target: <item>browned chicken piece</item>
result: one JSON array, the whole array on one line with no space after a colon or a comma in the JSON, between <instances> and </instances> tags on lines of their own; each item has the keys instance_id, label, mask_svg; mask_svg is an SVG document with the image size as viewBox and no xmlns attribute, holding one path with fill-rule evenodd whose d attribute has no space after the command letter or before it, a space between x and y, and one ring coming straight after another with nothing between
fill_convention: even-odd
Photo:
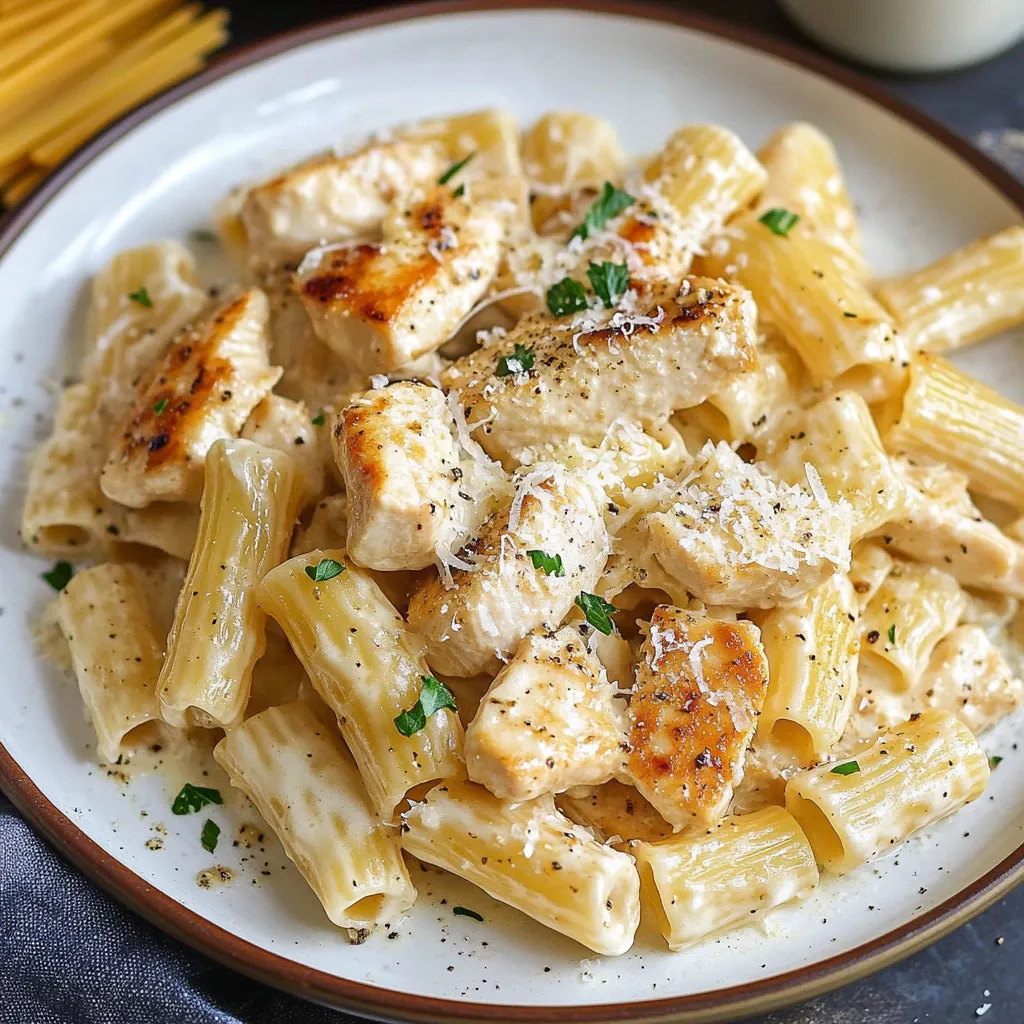
<instances>
[{"instance_id":1,"label":"browned chicken piece","mask_svg":"<svg viewBox=\"0 0 1024 1024\"><path fill-rule=\"evenodd\" d=\"M109 499L139 509L157 501L200 501L206 453L217 439L236 437L257 404L269 393L281 375L280 369L269 365L267 347L268 302L262 290L252 288L226 303L200 323L177 337L157 369L143 380L132 411L120 430L102 473L100 486Z\"/></svg>"},{"instance_id":2,"label":"browned chicken piece","mask_svg":"<svg viewBox=\"0 0 1024 1024\"><path fill-rule=\"evenodd\" d=\"M673 410L698 404L733 376L756 365L755 307L749 293L722 282L687 278L678 290L667 290L663 299L652 299L635 318L618 312L603 326L538 313L525 316L505 337L458 360L443 376L446 388L457 391L470 429L488 454L505 462L522 449L544 444L558 444L574 438L586 445L599 446L611 424L620 417L654 426L665 421ZM526 355L522 363L515 354Z\"/></svg>"},{"instance_id":3,"label":"browned chicken piece","mask_svg":"<svg viewBox=\"0 0 1024 1024\"><path fill-rule=\"evenodd\" d=\"M629 715L631 726L627 771L640 791L671 824L681 827L694 820L711 823L726 813L735 787L742 778L744 757L767 693L768 667L757 626L747 621L726 622L667 606L656 608L648 636L643 645Z\"/></svg>"},{"instance_id":4,"label":"browned chicken piece","mask_svg":"<svg viewBox=\"0 0 1024 1024\"><path fill-rule=\"evenodd\" d=\"M388 372L408 364L441 346L485 293L498 266L507 218L500 203L456 198L450 188L438 186L419 199L408 198L384 220L382 241L313 250L302 262L296 276L297 288L318 336L357 369L367 373Z\"/></svg>"},{"instance_id":5,"label":"browned chicken piece","mask_svg":"<svg viewBox=\"0 0 1024 1024\"><path fill-rule=\"evenodd\" d=\"M610 683L596 654L591 652L578 627L567 626L553 633L533 633L521 641L511 662L495 677L466 732L465 761L470 779L481 784L502 799L513 802L529 801L543 794L561 792L575 785L597 785L622 772L626 747L624 702L615 698L615 687Z\"/></svg>"}]
</instances>

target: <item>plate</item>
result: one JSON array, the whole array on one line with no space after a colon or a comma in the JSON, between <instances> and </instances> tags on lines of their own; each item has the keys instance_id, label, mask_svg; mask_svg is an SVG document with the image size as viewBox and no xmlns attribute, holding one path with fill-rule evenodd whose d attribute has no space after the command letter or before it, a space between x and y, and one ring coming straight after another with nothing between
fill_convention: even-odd
<instances>
[{"instance_id":1,"label":"plate","mask_svg":"<svg viewBox=\"0 0 1024 1024\"><path fill-rule=\"evenodd\" d=\"M825 60L663 9L605 5L598 11L460 3L422 6L327 23L236 54L121 121L73 159L8 223L0 241L0 415L6 442L0 449L0 576L4 581L0 636L6 664L0 683L0 782L17 805L70 858L105 887L167 931L237 969L310 998L392 1019L522 1021L723 1020L809 997L905 955L975 914L1020 879L1024 857L1024 756L1013 748L1024 736L1023 716L1004 721L983 743L1004 758L985 797L880 862L822 885L808 902L770 914L759 931L750 927L682 954L670 954L656 934L642 928L633 951L620 958L599 958L457 881L432 871L416 877L422 900L392 934L377 934L361 946L347 946L269 833L237 830L254 816L234 797L216 814L237 845L222 842L216 863L234 873L232 884L199 886L196 876L214 864L198 842L199 817L172 818L169 799L185 780L217 785L172 762L161 773L124 777L117 767L99 767L74 683L44 664L34 652L27 625L50 594L38 574L46 567L20 549L16 532L28 454L47 429L55 406L54 385L72 364L89 277L118 249L208 225L214 203L228 188L328 145L345 145L392 123L500 103L526 121L553 107L579 108L610 118L630 152L651 151L682 122L711 121L731 126L754 147L779 125L800 118L817 124L834 139L861 215L870 263L880 273L908 268L1021 218L1024 190L973 150ZM1023 339L1006 336L971 350L962 359L968 370L1024 400L1024 364L1015 354ZM456 903L478 911L483 923L450 913Z\"/></svg>"}]
</instances>

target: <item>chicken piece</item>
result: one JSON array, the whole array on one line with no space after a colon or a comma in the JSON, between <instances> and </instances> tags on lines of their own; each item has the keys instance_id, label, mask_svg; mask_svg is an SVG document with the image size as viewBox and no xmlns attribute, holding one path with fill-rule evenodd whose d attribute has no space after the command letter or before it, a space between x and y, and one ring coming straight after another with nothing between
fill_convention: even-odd
<instances>
[{"instance_id":1,"label":"chicken piece","mask_svg":"<svg viewBox=\"0 0 1024 1024\"><path fill-rule=\"evenodd\" d=\"M413 593L409 608L409 624L425 638L430 666L442 675L471 676L488 670L495 674L522 638L539 627L556 628L572 608L581 591L593 592L607 559L608 537L602 511L592 490L584 482L556 466L534 470L521 481L515 497L487 519L473 539L458 554L458 567L451 572L450 590L441 578L431 577ZM562 576L534 567L531 550L562 558Z\"/></svg>"},{"instance_id":2,"label":"chicken piece","mask_svg":"<svg viewBox=\"0 0 1024 1024\"><path fill-rule=\"evenodd\" d=\"M659 511L648 514L647 521L653 553L663 568L705 604L749 608L771 608L780 600L798 597L837 571L846 571L850 565L851 510L847 502L832 503L812 466L806 471L810 490L795 484L777 484L758 464L748 465L724 442L716 446L709 442L699 453L692 472L687 475Z\"/></svg>"},{"instance_id":3,"label":"chicken piece","mask_svg":"<svg viewBox=\"0 0 1024 1024\"><path fill-rule=\"evenodd\" d=\"M849 502L853 516L852 537L856 541L905 512L907 505L907 488L884 449L866 402L857 392L844 391L824 399L808 409L795 411L785 418L778 433L771 443L764 445L766 462L782 481L793 484L806 480L805 466L808 462L816 469L827 492L834 501L844 498Z\"/></svg>"},{"instance_id":4,"label":"chicken piece","mask_svg":"<svg viewBox=\"0 0 1024 1024\"><path fill-rule=\"evenodd\" d=\"M437 187L420 199L409 199L394 210L383 223L383 242L328 247L310 252L298 268L296 285L318 336L335 351L345 356L354 368L369 373L388 372L408 364L443 345L467 313L485 293L498 267L505 227L505 215L496 202L473 202L455 197L450 189Z\"/></svg>"},{"instance_id":5,"label":"chicken piece","mask_svg":"<svg viewBox=\"0 0 1024 1024\"><path fill-rule=\"evenodd\" d=\"M301 469L307 502L315 501L324 490L324 456L319 434L313 421L314 416L303 403L270 393L252 411L241 432L241 437L265 446L287 452L296 460Z\"/></svg>"},{"instance_id":6,"label":"chicken piece","mask_svg":"<svg viewBox=\"0 0 1024 1024\"><path fill-rule=\"evenodd\" d=\"M452 508L459 464L456 444L450 427L451 417L443 392L429 385L405 381L365 393L341 412L333 428L333 444L336 461L343 475L349 504L346 547L351 558L364 567L382 570L420 569L433 563Z\"/></svg>"},{"instance_id":7,"label":"chicken piece","mask_svg":"<svg viewBox=\"0 0 1024 1024\"><path fill-rule=\"evenodd\" d=\"M755 307L748 293L724 283L687 279L677 292L644 308L642 317L616 313L603 327L558 320L544 314L527 315L498 343L475 351L454 363L443 376L447 388L458 391L468 424L489 456L504 461L525 448L566 442L574 438L586 446L599 447L612 423L619 418L655 426L665 421L673 410L697 404L735 375L756 365ZM525 363L516 362L516 353L528 353Z\"/></svg>"},{"instance_id":8,"label":"chicken piece","mask_svg":"<svg viewBox=\"0 0 1024 1024\"><path fill-rule=\"evenodd\" d=\"M650 803L632 786L616 780L612 780L600 786L574 788L558 796L556 802L561 812L578 824L587 826L601 842L627 842L633 840L652 842L672 836L673 829Z\"/></svg>"},{"instance_id":9,"label":"chicken piece","mask_svg":"<svg viewBox=\"0 0 1024 1024\"><path fill-rule=\"evenodd\" d=\"M252 259L260 263L297 259L314 247L361 238L378 232L394 201L414 187L433 182L445 170L447 158L441 145L428 140L373 143L344 156L329 154L310 159L249 190L240 212Z\"/></svg>"},{"instance_id":10,"label":"chicken piece","mask_svg":"<svg viewBox=\"0 0 1024 1024\"><path fill-rule=\"evenodd\" d=\"M206 452L217 439L236 437L255 406L269 393L281 375L281 369L269 365L267 347L268 302L262 290L249 289L176 338L156 371L142 382L134 407L119 433L102 472L101 487L108 498L137 509L158 501L198 502L202 493Z\"/></svg>"},{"instance_id":11,"label":"chicken piece","mask_svg":"<svg viewBox=\"0 0 1024 1024\"><path fill-rule=\"evenodd\" d=\"M932 565L954 576L964 585L995 591L1019 598L1024 597L1024 547L983 517L968 493L968 479L964 474L942 465L917 465L902 458L895 462L907 482L908 499L904 515L886 524L879 532L888 546L924 563Z\"/></svg>"},{"instance_id":12,"label":"chicken piece","mask_svg":"<svg viewBox=\"0 0 1024 1024\"><path fill-rule=\"evenodd\" d=\"M710 824L726 813L735 787L742 779L744 757L766 696L768 680L768 665L757 626L747 621L725 622L669 606L656 608L642 651L628 716L631 723L627 771L640 791L673 826L682 827L695 819Z\"/></svg>"},{"instance_id":13,"label":"chicken piece","mask_svg":"<svg viewBox=\"0 0 1024 1024\"><path fill-rule=\"evenodd\" d=\"M533 799L545 793L559 793L573 786L602 784L621 772L625 749L625 710L596 655L589 651L578 627L567 626L553 633L533 633L521 641L511 662L495 677L466 733L465 757L468 775L503 800L517 802Z\"/></svg>"},{"instance_id":14,"label":"chicken piece","mask_svg":"<svg viewBox=\"0 0 1024 1024\"><path fill-rule=\"evenodd\" d=\"M918 687L924 688L923 699L927 706L942 708L959 716L977 737L983 732L1020 705L1024 699L1024 684L1014 676L1003 657L993 645L982 628L976 625L962 625L951 632L936 645Z\"/></svg>"}]
</instances>

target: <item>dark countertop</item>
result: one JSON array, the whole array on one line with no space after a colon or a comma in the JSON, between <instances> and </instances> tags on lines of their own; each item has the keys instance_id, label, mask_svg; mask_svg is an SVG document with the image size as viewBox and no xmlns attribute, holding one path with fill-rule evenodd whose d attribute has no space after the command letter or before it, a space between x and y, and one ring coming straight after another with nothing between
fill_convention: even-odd
<instances>
[{"instance_id":1,"label":"dark countertop","mask_svg":"<svg viewBox=\"0 0 1024 1024\"><path fill-rule=\"evenodd\" d=\"M797 1008L758 1019L758 1024L966 1024L979 1019L978 1010L991 1003L983 1015L984 1024L1020 1024L1024 1019L1024 974L1013 966L1024 951L1024 891L1024 886L971 922L924 951L880 973ZM888 89L973 141L980 132L1024 127L1024 45L972 69L949 74L914 77L868 73ZM233 37L238 46L280 31L348 11L370 8L374 4L341 4L324 0L291 0L287 3L255 3L238 0L224 4L233 11ZM225 1016L236 1013L245 1020L245 1006L261 1005L260 1019L301 1020L305 1015L295 1000L268 990L221 967L199 967ZM768 0L683 0L675 5L757 28L790 41L811 45ZM331 1018L333 1024L351 1024L352 1018L339 1013ZM201 962L200 956L183 951L182 956ZM310 1019L322 1020L319 1011L310 1010Z\"/></svg>"}]
</instances>

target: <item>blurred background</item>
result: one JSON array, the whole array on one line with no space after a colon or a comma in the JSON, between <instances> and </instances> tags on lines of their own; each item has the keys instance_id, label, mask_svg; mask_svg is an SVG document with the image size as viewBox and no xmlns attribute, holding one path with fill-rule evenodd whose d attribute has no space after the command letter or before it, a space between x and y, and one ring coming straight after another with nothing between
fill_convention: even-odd
<instances>
[{"instance_id":1,"label":"blurred background","mask_svg":"<svg viewBox=\"0 0 1024 1024\"><path fill-rule=\"evenodd\" d=\"M161 0L0 0L0 197L8 210L24 201L57 166L104 127L134 107L227 54L266 37L323 19L372 9L379 5L305 0L267 3L243 0L212 5ZM831 55L954 130L1024 179L1024 0L696 0L679 0L665 6L690 11ZM971 923L921 953L873 977L794 1010L771 1015L759 1024L959 1024L984 1017L985 1024L1019 1024L1024 1018L1024 974L1017 965L1024 952L1024 886ZM315 1008L251 982L186 950L101 895L93 896L103 908L103 928L123 930L126 942L145 943L176 981L202 997L189 1021L215 1024L344 1024L353 1018ZM68 885L91 887L53 857L53 871L67 872Z\"/></svg>"}]
</instances>

